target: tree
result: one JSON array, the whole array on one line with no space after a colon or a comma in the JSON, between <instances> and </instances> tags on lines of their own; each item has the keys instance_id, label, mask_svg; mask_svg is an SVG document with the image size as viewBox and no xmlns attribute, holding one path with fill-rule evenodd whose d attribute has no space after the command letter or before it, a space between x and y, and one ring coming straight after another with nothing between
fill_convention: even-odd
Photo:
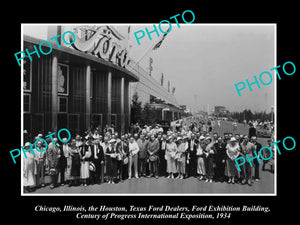
<instances>
[{"instance_id":1,"label":"tree","mask_svg":"<svg viewBox=\"0 0 300 225\"><path fill-rule=\"evenodd\" d=\"M142 102L140 100L139 102L139 97L137 92L134 92L136 93L132 96L131 109L131 121L132 123L136 123L141 121L142 109L142 105L141 107Z\"/></svg>"},{"instance_id":2,"label":"tree","mask_svg":"<svg viewBox=\"0 0 300 225\"><path fill-rule=\"evenodd\" d=\"M151 107L149 103L145 103L145 104L142 111L141 118L142 123L147 124L155 124L153 123L157 122L157 114L154 108Z\"/></svg>"}]
</instances>

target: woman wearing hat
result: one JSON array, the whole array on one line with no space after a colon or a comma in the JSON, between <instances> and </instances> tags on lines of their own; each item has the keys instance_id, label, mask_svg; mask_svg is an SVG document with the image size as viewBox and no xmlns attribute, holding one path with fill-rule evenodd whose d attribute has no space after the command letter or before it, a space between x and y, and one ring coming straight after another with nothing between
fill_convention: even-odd
<instances>
[{"instance_id":1,"label":"woman wearing hat","mask_svg":"<svg viewBox=\"0 0 300 225\"><path fill-rule=\"evenodd\" d=\"M109 144L110 144L105 153L106 159L106 173L108 181L108 183L110 183L114 184L114 179L116 178L117 174L117 150L115 145L116 141L115 139L111 139L110 141L109 139Z\"/></svg>"},{"instance_id":2,"label":"woman wearing hat","mask_svg":"<svg viewBox=\"0 0 300 225\"><path fill-rule=\"evenodd\" d=\"M206 174L205 159L205 155L204 151L206 148L205 138L204 136L200 136L198 144L196 153L197 159L197 173L199 176L199 180L207 179L206 178Z\"/></svg>"},{"instance_id":3,"label":"woman wearing hat","mask_svg":"<svg viewBox=\"0 0 300 225\"><path fill-rule=\"evenodd\" d=\"M174 178L174 176L173 174L177 172L176 167L175 160L175 156L177 151L177 147L175 142L174 141L173 136L169 136L167 140L168 142L166 146L165 158L167 162L167 168L168 178Z\"/></svg>"},{"instance_id":4,"label":"woman wearing hat","mask_svg":"<svg viewBox=\"0 0 300 225\"><path fill-rule=\"evenodd\" d=\"M186 157L185 153L186 149L186 145L183 141L181 137L178 137L176 143L177 141L177 150L176 155L177 169L178 173L179 173L177 178L182 179L184 178L186 171Z\"/></svg>"},{"instance_id":5,"label":"woman wearing hat","mask_svg":"<svg viewBox=\"0 0 300 225\"><path fill-rule=\"evenodd\" d=\"M35 157L33 154L33 151L27 151L26 154L27 158L26 158L24 153L23 158L23 181L24 189L29 192L33 191L31 187L35 186L35 176L36 172ZM31 143L27 142L24 147L25 151L26 150L30 148L30 144Z\"/></svg>"},{"instance_id":6,"label":"woman wearing hat","mask_svg":"<svg viewBox=\"0 0 300 225\"><path fill-rule=\"evenodd\" d=\"M76 140L74 139L72 139L70 144L69 151L71 158L71 171L70 173L71 177L70 176L71 182L70 180L69 186L76 185L78 185L78 183L80 176L80 169L81 165L80 158L80 151L79 146L76 145Z\"/></svg>"},{"instance_id":7,"label":"woman wearing hat","mask_svg":"<svg viewBox=\"0 0 300 225\"><path fill-rule=\"evenodd\" d=\"M207 178L207 182L213 183L212 182L214 175L214 169L215 165L214 156L216 150L215 149L213 145L212 138L210 137L206 137L205 140L206 144L205 153L206 156L205 161L206 170Z\"/></svg>"},{"instance_id":8,"label":"woman wearing hat","mask_svg":"<svg viewBox=\"0 0 300 225\"><path fill-rule=\"evenodd\" d=\"M87 186L87 178L88 180L90 175L89 170L90 158L92 153L91 152L92 139L91 135L88 139L88 142L87 140L86 145L82 146L80 153L81 157L81 161L80 176L83 182L83 185L86 186Z\"/></svg>"},{"instance_id":9,"label":"woman wearing hat","mask_svg":"<svg viewBox=\"0 0 300 225\"><path fill-rule=\"evenodd\" d=\"M227 144L226 149L227 157L226 162L225 175L229 177L228 183L234 183L235 181L235 177L239 175L238 170L236 166L235 159L239 156L240 148L240 147L235 137L231 137L229 141L229 144Z\"/></svg>"}]
</instances>

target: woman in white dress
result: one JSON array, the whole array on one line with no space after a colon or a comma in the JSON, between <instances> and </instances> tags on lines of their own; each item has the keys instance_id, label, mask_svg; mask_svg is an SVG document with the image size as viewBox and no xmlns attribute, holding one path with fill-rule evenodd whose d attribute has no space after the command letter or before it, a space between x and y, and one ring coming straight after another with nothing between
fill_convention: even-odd
<instances>
[{"instance_id":1,"label":"woman in white dress","mask_svg":"<svg viewBox=\"0 0 300 225\"><path fill-rule=\"evenodd\" d=\"M174 138L171 136L170 135L167 141L169 142L166 145L165 160L166 158L167 164L167 168L168 178L174 178L174 176L173 174L177 172L176 167L175 160L175 156L177 151L177 147L175 141L174 143Z\"/></svg>"},{"instance_id":2,"label":"woman in white dress","mask_svg":"<svg viewBox=\"0 0 300 225\"><path fill-rule=\"evenodd\" d=\"M24 154L23 157L23 181L24 189L29 192L33 191L31 187L35 186L35 175L37 174L35 162L35 157L32 152L33 151L27 151L26 154L27 158L26 159ZM30 144L31 143L27 142L24 147L25 151L26 150L30 148Z\"/></svg>"},{"instance_id":3,"label":"woman in white dress","mask_svg":"<svg viewBox=\"0 0 300 225\"><path fill-rule=\"evenodd\" d=\"M196 154L197 158L197 173L199 176L199 180L202 180L206 178L205 158L205 151L204 151L206 147L205 140L204 142L205 138L204 136L200 136L198 145Z\"/></svg>"},{"instance_id":4,"label":"woman in white dress","mask_svg":"<svg viewBox=\"0 0 300 225\"><path fill-rule=\"evenodd\" d=\"M183 179L185 175L186 171L186 153L185 155L186 147L186 143L182 141L182 138L178 137L177 140L177 152L175 157L177 161L177 169L178 173L179 173L177 178L179 179Z\"/></svg>"},{"instance_id":5,"label":"woman in white dress","mask_svg":"<svg viewBox=\"0 0 300 225\"><path fill-rule=\"evenodd\" d=\"M227 143L226 149L227 157L226 164L225 175L229 177L228 183L234 183L235 181L235 177L239 176L239 173L236 165L235 160L239 155L240 149L240 147L235 137L231 137L231 138L228 145Z\"/></svg>"}]
</instances>

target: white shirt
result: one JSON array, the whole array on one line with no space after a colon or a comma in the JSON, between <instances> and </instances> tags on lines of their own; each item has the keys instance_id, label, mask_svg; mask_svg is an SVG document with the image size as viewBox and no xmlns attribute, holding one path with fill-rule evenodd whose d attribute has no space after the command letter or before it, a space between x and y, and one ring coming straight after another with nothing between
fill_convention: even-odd
<instances>
[{"instance_id":1,"label":"white shirt","mask_svg":"<svg viewBox=\"0 0 300 225\"><path fill-rule=\"evenodd\" d=\"M133 143L129 143L129 151L130 155L132 155L133 156L139 152L139 148L137 143L136 142L135 140Z\"/></svg>"}]
</instances>

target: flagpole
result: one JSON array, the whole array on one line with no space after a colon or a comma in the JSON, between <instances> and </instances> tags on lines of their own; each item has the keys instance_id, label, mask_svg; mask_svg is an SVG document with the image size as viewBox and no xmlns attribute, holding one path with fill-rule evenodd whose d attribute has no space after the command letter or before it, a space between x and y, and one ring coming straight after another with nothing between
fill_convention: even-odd
<instances>
[{"instance_id":1,"label":"flagpole","mask_svg":"<svg viewBox=\"0 0 300 225\"><path fill-rule=\"evenodd\" d=\"M151 47L146 50L146 51L135 63L129 70L129 71L133 71L131 70L136 66L138 62L142 59L152 50L155 45L161 41L164 36L162 34L162 36L159 41L155 42L152 46L151 44Z\"/></svg>"}]
</instances>

